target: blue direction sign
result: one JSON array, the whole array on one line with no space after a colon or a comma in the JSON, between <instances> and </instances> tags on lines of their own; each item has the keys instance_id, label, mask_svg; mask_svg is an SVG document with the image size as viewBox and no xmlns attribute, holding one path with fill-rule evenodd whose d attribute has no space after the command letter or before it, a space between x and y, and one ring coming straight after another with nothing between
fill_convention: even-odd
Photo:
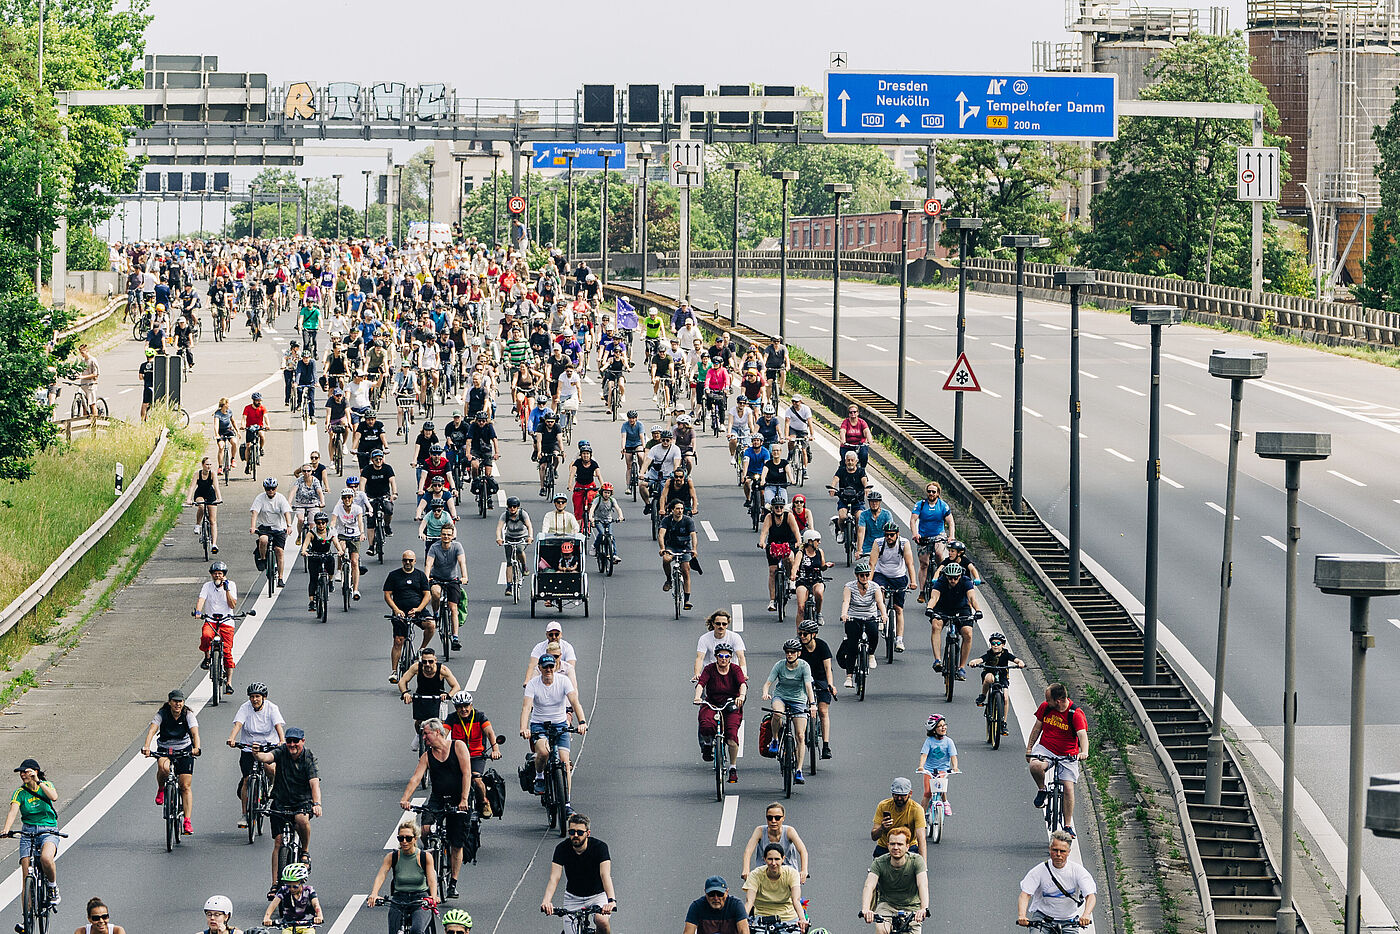
<instances>
[{"instance_id":1,"label":"blue direction sign","mask_svg":"<svg viewBox=\"0 0 1400 934\"><path fill-rule=\"evenodd\" d=\"M575 150L580 154L573 159L574 170L604 169L604 159L599 153L599 149L610 149L617 153L622 148L620 144L612 144L536 143L532 167L536 169L563 169L567 167L568 161L566 157L560 154L562 150ZM609 161L610 168L619 169L624 167L624 161L619 154L611 157Z\"/></svg>"},{"instance_id":2,"label":"blue direction sign","mask_svg":"<svg viewBox=\"0 0 1400 934\"><path fill-rule=\"evenodd\" d=\"M1075 140L1110 140L1116 138L1117 92L1115 75L1042 73L1033 74L865 73L837 69L826 73L824 132L826 136Z\"/></svg>"}]
</instances>

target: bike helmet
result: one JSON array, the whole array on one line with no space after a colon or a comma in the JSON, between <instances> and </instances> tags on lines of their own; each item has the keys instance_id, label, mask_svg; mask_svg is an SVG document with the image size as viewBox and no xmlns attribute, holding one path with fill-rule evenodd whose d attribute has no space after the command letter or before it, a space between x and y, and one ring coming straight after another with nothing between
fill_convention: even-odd
<instances>
[{"instance_id":1,"label":"bike helmet","mask_svg":"<svg viewBox=\"0 0 1400 934\"><path fill-rule=\"evenodd\" d=\"M722 652L726 652L732 655L734 651L733 645L726 642L720 642L715 645L713 650L716 655Z\"/></svg>"},{"instance_id":2,"label":"bike helmet","mask_svg":"<svg viewBox=\"0 0 1400 934\"><path fill-rule=\"evenodd\" d=\"M690 414L681 414L678 419L679 424L690 424L692 420Z\"/></svg>"},{"instance_id":3,"label":"bike helmet","mask_svg":"<svg viewBox=\"0 0 1400 934\"><path fill-rule=\"evenodd\" d=\"M444 449L442 444L434 444L430 446L430 454L435 455L441 455Z\"/></svg>"},{"instance_id":4,"label":"bike helmet","mask_svg":"<svg viewBox=\"0 0 1400 934\"><path fill-rule=\"evenodd\" d=\"M246 694L250 697L256 694L267 697L269 693L267 685L262 682L253 682L247 687Z\"/></svg>"},{"instance_id":5,"label":"bike helmet","mask_svg":"<svg viewBox=\"0 0 1400 934\"><path fill-rule=\"evenodd\" d=\"M627 419L634 419L639 417L638 411L634 409L635 410L629 410L626 414Z\"/></svg>"},{"instance_id":6,"label":"bike helmet","mask_svg":"<svg viewBox=\"0 0 1400 934\"><path fill-rule=\"evenodd\" d=\"M858 575L871 573L871 566L869 560L865 558L861 558L856 563L854 567L854 573Z\"/></svg>"},{"instance_id":7,"label":"bike helmet","mask_svg":"<svg viewBox=\"0 0 1400 934\"><path fill-rule=\"evenodd\" d=\"M378 413L377 408L372 407L366 411L365 416L367 418L373 419L377 419Z\"/></svg>"},{"instance_id":8,"label":"bike helmet","mask_svg":"<svg viewBox=\"0 0 1400 934\"><path fill-rule=\"evenodd\" d=\"M783 650L785 653L790 652L800 652L802 647L800 642L795 639L790 639L783 643Z\"/></svg>"},{"instance_id":9,"label":"bike helmet","mask_svg":"<svg viewBox=\"0 0 1400 934\"><path fill-rule=\"evenodd\" d=\"M344 391L342 387L337 385L333 388L332 393L337 396L343 395Z\"/></svg>"},{"instance_id":10,"label":"bike helmet","mask_svg":"<svg viewBox=\"0 0 1400 934\"><path fill-rule=\"evenodd\" d=\"M263 485L264 489L269 491L275 489L278 485L278 480L274 477L269 477L264 480Z\"/></svg>"},{"instance_id":11,"label":"bike helmet","mask_svg":"<svg viewBox=\"0 0 1400 934\"><path fill-rule=\"evenodd\" d=\"M471 916L465 911L461 909L451 909L442 914L441 918L441 922L444 927L453 926L460 926L470 930L473 924Z\"/></svg>"},{"instance_id":12,"label":"bike helmet","mask_svg":"<svg viewBox=\"0 0 1400 934\"><path fill-rule=\"evenodd\" d=\"M473 702L473 696L470 691L462 690L452 695L451 700L454 706L470 706Z\"/></svg>"},{"instance_id":13,"label":"bike helmet","mask_svg":"<svg viewBox=\"0 0 1400 934\"><path fill-rule=\"evenodd\" d=\"M941 715L935 713L929 716L926 722L926 729L931 732L940 722L946 724L946 719Z\"/></svg>"},{"instance_id":14,"label":"bike helmet","mask_svg":"<svg viewBox=\"0 0 1400 934\"><path fill-rule=\"evenodd\" d=\"M890 518L885 523L882 528L882 531L886 533L892 532L899 533L899 525L896 519Z\"/></svg>"},{"instance_id":15,"label":"bike helmet","mask_svg":"<svg viewBox=\"0 0 1400 934\"><path fill-rule=\"evenodd\" d=\"M446 505L444 501L440 499L438 499L431 504L430 508L434 513L439 512L445 509Z\"/></svg>"},{"instance_id":16,"label":"bike helmet","mask_svg":"<svg viewBox=\"0 0 1400 934\"><path fill-rule=\"evenodd\" d=\"M535 403L538 405L547 405L548 399L544 396L535 396Z\"/></svg>"},{"instance_id":17,"label":"bike helmet","mask_svg":"<svg viewBox=\"0 0 1400 934\"><path fill-rule=\"evenodd\" d=\"M317 524L329 523L329 516L323 512L317 512L313 517L313 522ZM354 494L347 490L343 495L352 495Z\"/></svg>"},{"instance_id":18,"label":"bike helmet","mask_svg":"<svg viewBox=\"0 0 1400 934\"><path fill-rule=\"evenodd\" d=\"M148 348L145 353L146 359L151 359L156 356L156 352L154 349Z\"/></svg>"},{"instance_id":19,"label":"bike helmet","mask_svg":"<svg viewBox=\"0 0 1400 934\"><path fill-rule=\"evenodd\" d=\"M262 400L262 394L259 392L255 392L251 394L251 399L254 403Z\"/></svg>"},{"instance_id":20,"label":"bike helmet","mask_svg":"<svg viewBox=\"0 0 1400 934\"><path fill-rule=\"evenodd\" d=\"M993 632L988 638L989 644L995 644L999 642L1002 644L1006 644L1007 640L1004 634L1000 632Z\"/></svg>"},{"instance_id":21,"label":"bike helmet","mask_svg":"<svg viewBox=\"0 0 1400 934\"><path fill-rule=\"evenodd\" d=\"M605 492L610 493L614 491L614 486L609 482L604 482L600 488L600 493Z\"/></svg>"},{"instance_id":22,"label":"bike helmet","mask_svg":"<svg viewBox=\"0 0 1400 934\"><path fill-rule=\"evenodd\" d=\"M228 567L226 563L222 561L217 561L210 564L209 573L222 572L226 574L228 570Z\"/></svg>"},{"instance_id":23,"label":"bike helmet","mask_svg":"<svg viewBox=\"0 0 1400 934\"><path fill-rule=\"evenodd\" d=\"M509 508L517 508L521 506L521 500L515 496L509 496L506 502L506 506Z\"/></svg>"},{"instance_id":24,"label":"bike helmet","mask_svg":"<svg viewBox=\"0 0 1400 934\"><path fill-rule=\"evenodd\" d=\"M771 507L783 506L787 506L787 500L785 495L781 493L777 493L773 498L770 504Z\"/></svg>"},{"instance_id":25,"label":"bike helmet","mask_svg":"<svg viewBox=\"0 0 1400 934\"><path fill-rule=\"evenodd\" d=\"M775 408L770 404L765 404L762 406L761 413L764 415L771 415L775 414Z\"/></svg>"},{"instance_id":26,"label":"bike helmet","mask_svg":"<svg viewBox=\"0 0 1400 934\"><path fill-rule=\"evenodd\" d=\"M948 550L954 550L966 553L966 544L960 540L950 540L947 544Z\"/></svg>"},{"instance_id":27,"label":"bike helmet","mask_svg":"<svg viewBox=\"0 0 1400 934\"><path fill-rule=\"evenodd\" d=\"M591 451L592 449L591 443L587 440L581 440L576 444L580 452L587 450Z\"/></svg>"},{"instance_id":28,"label":"bike helmet","mask_svg":"<svg viewBox=\"0 0 1400 934\"><path fill-rule=\"evenodd\" d=\"M282 881L288 883L298 883L305 882L309 876L310 872L308 864L298 862L289 864L283 868L281 876Z\"/></svg>"},{"instance_id":29,"label":"bike helmet","mask_svg":"<svg viewBox=\"0 0 1400 934\"><path fill-rule=\"evenodd\" d=\"M673 438L673 434L671 430L667 429L662 429L660 433L662 440L668 440Z\"/></svg>"},{"instance_id":30,"label":"bike helmet","mask_svg":"<svg viewBox=\"0 0 1400 934\"><path fill-rule=\"evenodd\" d=\"M230 898L223 895L213 895L206 900L203 910L207 912L212 911L221 912L231 917L233 906Z\"/></svg>"},{"instance_id":31,"label":"bike helmet","mask_svg":"<svg viewBox=\"0 0 1400 934\"><path fill-rule=\"evenodd\" d=\"M544 414L543 419L546 421L557 421L558 415L550 410ZM480 418L484 416L484 412L480 412L476 417Z\"/></svg>"},{"instance_id":32,"label":"bike helmet","mask_svg":"<svg viewBox=\"0 0 1400 934\"><path fill-rule=\"evenodd\" d=\"M482 409L475 414L475 420L480 421L489 421L490 417L490 413L486 410ZM547 415L546 418L552 418L552 415Z\"/></svg>"},{"instance_id":33,"label":"bike helmet","mask_svg":"<svg viewBox=\"0 0 1400 934\"><path fill-rule=\"evenodd\" d=\"M810 542L820 542L822 537L820 532L814 528L808 528L802 532L802 541L804 544Z\"/></svg>"},{"instance_id":34,"label":"bike helmet","mask_svg":"<svg viewBox=\"0 0 1400 934\"><path fill-rule=\"evenodd\" d=\"M358 475L352 475L346 478L346 482L347 486L354 487L359 485L360 479Z\"/></svg>"},{"instance_id":35,"label":"bike helmet","mask_svg":"<svg viewBox=\"0 0 1400 934\"><path fill-rule=\"evenodd\" d=\"M820 624L816 621L812 619L805 619L798 627L799 633L810 633L814 634L818 632L820 628Z\"/></svg>"},{"instance_id":36,"label":"bike helmet","mask_svg":"<svg viewBox=\"0 0 1400 934\"><path fill-rule=\"evenodd\" d=\"M355 491L348 489L346 489L341 491L340 495L342 499L349 498L354 499Z\"/></svg>"},{"instance_id":37,"label":"bike helmet","mask_svg":"<svg viewBox=\"0 0 1400 934\"><path fill-rule=\"evenodd\" d=\"M950 561L944 564L941 572L948 580L956 582L964 575L964 569L960 563Z\"/></svg>"},{"instance_id":38,"label":"bike helmet","mask_svg":"<svg viewBox=\"0 0 1400 934\"><path fill-rule=\"evenodd\" d=\"M868 495L868 501L882 501L883 498L881 493L878 491L871 491Z\"/></svg>"}]
</instances>

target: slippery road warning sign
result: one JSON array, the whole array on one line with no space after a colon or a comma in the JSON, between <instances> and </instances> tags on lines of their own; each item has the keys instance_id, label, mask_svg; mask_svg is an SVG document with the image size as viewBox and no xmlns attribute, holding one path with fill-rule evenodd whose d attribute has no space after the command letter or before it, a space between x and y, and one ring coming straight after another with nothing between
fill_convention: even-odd
<instances>
[{"instance_id":1,"label":"slippery road warning sign","mask_svg":"<svg viewBox=\"0 0 1400 934\"><path fill-rule=\"evenodd\" d=\"M943 390L948 391L963 391L980 392L980 386L965 353L959 355L954 367L943 384Z\"/></svg>"}]
</instances>

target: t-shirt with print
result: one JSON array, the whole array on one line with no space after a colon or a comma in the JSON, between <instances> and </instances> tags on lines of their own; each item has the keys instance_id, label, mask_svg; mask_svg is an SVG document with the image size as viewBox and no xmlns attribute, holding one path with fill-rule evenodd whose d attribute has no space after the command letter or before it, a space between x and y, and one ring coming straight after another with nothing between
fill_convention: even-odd
<instances>
[{"instance_id":1,"label":"t-shirt with print","mask_svg":"<svg viewBox=\"0 0 1400 934\"><path fill-rule=\"evenodd\" d=\"M1049 702L1043 702L1036 711L1035 718L1043 725L1038 742L1057 756L1076 756L1079 752L1077 731L1087 731L1087 719L1082 710L1074 706L1062 713Z\"/></svg>"},{"instance_id":2,"label":"t-shirt with print","mask_svg":"<svg viewBox=\"0 0 1400 934\"><path fill-rule=\"evenodd\" d=\"M957 755L957 749L952 739L946 736L940 739L932 736L926 738L920 753L925 757L924 764L925 770L932 772L947 771L951 769L951 759Z\"/></svg>"}]
</instances>

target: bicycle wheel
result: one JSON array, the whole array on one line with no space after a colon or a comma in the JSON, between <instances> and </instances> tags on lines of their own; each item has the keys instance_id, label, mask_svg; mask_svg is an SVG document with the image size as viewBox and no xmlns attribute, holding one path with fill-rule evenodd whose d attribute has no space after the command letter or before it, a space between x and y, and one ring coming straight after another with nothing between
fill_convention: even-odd
<instances>
[{"instance_id":1,"label":"bicycle wheel","mask_svg":"<svg viewBox=\"0 0 1400 934\"><path fill-rule=\"evenodd\" d=\"M255 772L248 777L245 787L245 795L244 818L246 824L247 838L250 845L254 843L258 832L257 827L262 796L261 783Z\"/></svg>"},{"instance_id":2,"label":"bicycle wheel","mask_svg":"<svg viewBox=\"0 0 1400 934\"><path fill-rule=\"evenodd\" d=\"M42 888L37 875L30 875L25 878L25 884L23 915L23 923L25 934L35 934L44 922L47 907L43 895Z\"/></svg>"},{"instance_id":3,"label":"bicycle wheel","mask_svg":"<svg viewBox=\"0 0 1400 934\"><path fill-rule=\"evenodd\" d=\"M209 522L206 516L201 522L201 528L200 537L204 555L204 559L207 563L210 559L211 531Z\"/></svg>"},{"instance_id":4,"label":"bicycle wheel","mask_svg":"<svg viewBox=\"0 0 1400 934\"><path fill-rule=\"evenodd\" d=\"M413 640L412 625L410 624L409 636L405 640L400 656L398 672L401 679L417 660L417 649L414 645Z\"/></svg>"},{"instance_id":5,"label":"bicycle wheel","mask_svg":"<svg viewBox=\"0 0 1400 934\"><path fill-rule=\"evenodd\" d=\"M886 650L886 664L892 664L894 660L896 627L896 608L892 606L887 609L885 621L885 630L884 634Z\"/></svg>"},{"instance_id":6,"label":"bicycle wheel","mask_svg":"<svg viewBox=\"0 0 1400 934\"><path fill-rule=\"evenodd\" d=\"M351 576L351 569L348 565L343 563L342 570L341 591L342 597L343 611L349 613L352 599Z\"/></svg>"},{"instance_id":7,"label":"bicycle wheel","mask_svg":"<svg viewBox=\"0 0 1400 934\"><path fill-rule=\"evenodd\" d=\"M606 535L604 545L606 561L605 575L609 577L613 575L617 563L616 544L610 532Z\"/></svg>"},{"instance_id":8,"label":"bicycle wheel","mask_svg":"<svg viewBox=\"0 0 1400 934\"><path fill-rule=\"evenodd\" d=\"M223 669L222 646L215 645L211 650L210 664L211 698L210 704L217 707L221 702L224 677Z\"/></svg>"},{"instance_id":9,"label":"bicycle wheel","mask_svg":"<svg viewBox=\"0 0 1400 934\"><path fill-rule=\"evenodd\" d=\"M452 609L444 598L439 604L437 625L441 646L441 657L443 662L450 660L451 644L452 620L451 615Z\"/></svg>"},{"instance_id":10,"label":"bicycle wheel","mask_svg":"<svg viewBox=\"0 0 1400 934\"><path fill-rule=\"evenodd\" d=\"M599 545L595 552L595 557L599 572L606 574L609 570L609 565L607 551L607 536L605 535Z\"/></svg>"},{"instance_id":11,"label":"bicycle wheel","mask_svg":"<svg viewBox=\"0 0 1400 934\"><path fill-rule=\"evenodd\" d=\"M518 605L520 601L521 591L525 583L523 571L523 562L519 559L518 555L513 555L512 559L513 575L512 597L513 605Z\"/></svg>"},{"instance_id":12,"label":"bicycle wheel","mask_svg":"<svg viewBox=\"0 0 1400 934\"><path fill-rule=\"evenodd\" d=\"M952 702L956 681L957 662L959 658L960 646L957 638L945 638L943 661L943 673L946 702ZM955 627L955 623L950 621L945 624L950 627Z\"/></svg>"},{"instance_id":13,"label":"bicycle wheel","mask_svg":"<svg viewBox=\"0 0 1400 934\"><path fill-rule=\"evenodd\" d=\"M807 725L805 733L808 771L814 775L818 770L818 763L820 751L819 740L820 733L819 716L816 709L808 710Z\"/></svg>"},{"instance_id":14,"label":"bicycle wheel","mask_svg":"<svg viewBox=\"0 0 1400 934\"><path fill-rule=\"evenodd\" d=\"M681 592L683 584L683 578L679 568L679 559L673 557L671 577L674 606L675 619L680 620L683 603L683 597Z\"/></svg>"},{"instance_id":15,"label":"bicycle wheel","mask_svg":"<svg viewBox=\"0 0 1400 934\"><path fill-rule=\"evenodd\" d=\"M190 421L190 416L187 410L182 407L177 407L173 413L176 419L176 424L178 428L183 429L188 428Z\"/></svg>"},{"instance_id":16,"label":"bicycle wheel","mask_svg":"<svg viewBox=\"0 0 1400 934\"><path fill-rule=\"evenodd\" d=\"M780 563L775 574L775 601L777 609L777 619L779 623L784 622L785 618L786 605L788 597L787 590L787 579L784 566Z\"/></svg>"},{"instance_id":17,"label":"bicycle wheel","mask_svg":"<svg viewBox=\"0 0 1400 934\"><path fill-rule=\"evenodd\" d=\"M786 798L791 798L796 764L796 747L790 726L785 726L780 753L780 762L783 778L784 794Z\"/></svg>"},{"instance_id":18,"label":"bicycle wheel","mask_svg":"<svg viewBox=\"0 0 1400 934\"><path fill-rule=\"evenodd\" d=\"M843 541L846 565L848 568L852 566L855 544L852 532L851 524L848 519L843 536Z\"/></svg>"},{"instance_id":19,"label":"bicycle wheel","mask_svg":"<svg viewBox=\"0 0 1400 934\"><path fill-rule=\"evenodd\" d=\"M555 765L551 774L551 779L554 789L554 809L558 834L561 838L566 837L567 833L566 825L568 812L568 802L567 785L562 762Z\"/></svg>"},{"instance_id":20,"label":"bicycle wheel","mask_svg":"<svg viewBox=\"0 0 1400 934\"><path fill-rule=\"evenodd\" d=\"M167 783L165 790L166 798L164 807L165 829L165 839L167 852L172 852L174 847L179 841L179 836L181 829L179 823L178 808L171 799L174 797L178 798L178 786L172 787L172 783Z\"/></svg>"},{"instance_id":21,"label":"bicycle wheel","mask_svg":"<svg viewBox=\"0 0 1400 934\"><path fill-rule=\"evenodd\" d=\"M931 812L929 816L929 823L928 836L932 844L940 843L945 819L942 795L938 794L931 803Z\"/></svg>"},{"instance_id":22,"label":"bicycle wheel","mask_svg":"<svg viewBox=\"0 0 1400 934\"><path fill-rule=\"evenodd\" d=\"M717 729L713 743L714 752L713 753L716 788L716 800L722 803L725 797L727 778L727 747L724 737L724 713L717 711L716 716Z\"/></svg>"},{"instance_id":23,"label":"bicycle wheel","mask_svg":"<svg viewBox=\"0 0 1400 934\"><path fill-rule=\"evenodd\" d=\"M862 644L858 651L858 656L854 676L858 700L862 702L865 698L866 686L868 672L868 649Z\"/></svg>"},{"instance_id":24,"label":"bicycle wheel","mask_svg":"<svg viewBox=\"0 0 1400 934\"><path fill-rule=\"evenodd\" d=\"M275 593L276 587L276 563L277 565L275 550L269 541L266 557L266 564L265 575L267 583L267 595L271 596Z\"/></svg>"},{"instance_id":25,"label":"bicycle wheel","mask_svg":"<svg viewBox=\"0 0 1400 934\"><path fill-rule=\"evenodd\" d=\"M984 717L986 732L986 742L990 744L994 742L994 737L996 732L996 728L994 708L997 692L992 691L985 702L984 711Z\"/></svg>"},{"instance_id":26,"label":"bicycle wheel","mask_svg":"<svg viewBox=\"0 0 1400 934\"><path fill-rule=\"evenodd\" d=\"M446 825L447 817L445 813L440 819L443 825L437 828L438 832L433 851L438 887L439 898L445 898L451 881L451 865L449 849L446 843Z\"/></svg>"},{"instance_id":27,"label":"bicycle wheel","mask_svg":"<svg viewBox=\"0 0 1400 934\"><path fill-rule=\"evenodd\" d=\"M998 690L993 692L989 706L992 712L989 718L991 734L990 741L993 749L999 749L1002 735L1005 729L1006 703L1006 697L1003 691Z\"/></svg>"}]
</instances>

